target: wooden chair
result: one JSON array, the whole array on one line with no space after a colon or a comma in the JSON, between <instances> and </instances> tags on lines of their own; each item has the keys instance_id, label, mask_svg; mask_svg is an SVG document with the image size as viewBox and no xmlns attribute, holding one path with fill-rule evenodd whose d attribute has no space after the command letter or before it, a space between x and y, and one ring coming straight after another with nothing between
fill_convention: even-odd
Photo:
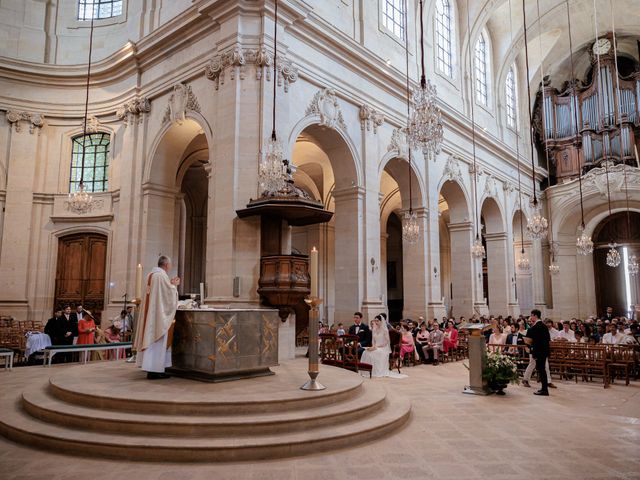
<instances>
[{"instance_id":1,"label":"wooden chair","mask_svg":"<svg viewBox=\"0 0 640 480\"><path fill-rule=\"evenodd\" d=\"M608 361L608 373L611 383L614 383L615 373L618 369L624 371L625 384L628 386L630 382L630 375L634 368L635 362L635 352L636 348L632 345L630 346L624 345L606 346Z\"/></svg>"},{"instance_id":2,"label":"wooden chair","mask_svg":"<svg viewBox=\"0 0 640 480\"><path fill-rule=\"evenodd\" d=\"M341 342L340 351L342 358L342 367L356 372L364 371L368 371L371 379L372 374L372 364L364 363L359 360L358 353L360 344L359 343L359 337L356 335L347 335L339 336L339 341Z\"/></svg>"},{"instance_id":3,"label":"wooden chair","mask_svg":"<svg viewBox=\"0 0 640 480\"><path fill-rule=\"evenodd\" d=\"M342 366L342 361L340 357L338 341L337 335L329 333L329 334L319 334L320 344L320 355L321 363L334 366Z\"/></svg>"},{"instance_id":4,"label":"wooden chair","mask_svg":"<svg viewBox=\"0 0 640 480\"><path fill-rule=\"evenodd\" d=\"M401 373L400 366L400 352L401 340L402 336L397 330L393 329L389 331L390 343L391 352L389 356L389 369L392 370L397 367L398 373Z\"/></svg>"}]
</instances>

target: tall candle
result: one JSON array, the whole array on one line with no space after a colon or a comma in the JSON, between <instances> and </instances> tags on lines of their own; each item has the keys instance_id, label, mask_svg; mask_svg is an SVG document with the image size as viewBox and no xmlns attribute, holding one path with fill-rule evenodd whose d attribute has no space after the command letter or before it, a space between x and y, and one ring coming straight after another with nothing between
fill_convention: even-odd
<instances>
[{"instance_id":1,"label":"tall candle","mask_svg":"<svg viewBox=\"0 0 640 480\"><path fill-rule=\"evenodd\" d=\"M142 297L142 265L138 263L136 271L135 290L135 299L141 299Z\"/></svg>"},{"instance_id":2,"label":"tall candle","mask_svg":"<svg viewBox=\"0 0 640 480\"><path fill-rule=\"evenodd\" d=\"M310 264L311 296L313 298L318 298L318 252L315 246L311 249L310 258Z\"/></svg>"},{"instance_id":3,"label":"tall candle","mask_svg":"<svg viewBox=\"0 0 640 480\"><path fill-rule=\"evenodd\" d=\"M204 304L205 302L205 296L204 283L201 282L200 285L200 304Z\"/></svg>"}]
</instances>

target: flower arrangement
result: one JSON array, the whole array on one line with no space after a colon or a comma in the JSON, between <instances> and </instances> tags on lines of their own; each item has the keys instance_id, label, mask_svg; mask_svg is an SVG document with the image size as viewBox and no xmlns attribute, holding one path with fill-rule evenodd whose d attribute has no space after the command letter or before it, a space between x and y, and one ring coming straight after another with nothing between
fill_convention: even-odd
<instances>
[{"instance_id":1,"label":"flower arrangement","mask_svg":"<svg viewBox=\"0 0 640 480\"><path fill-rule=\"evenodd\" d=\"M483 372L483 379L486 380L490 387L500 386L500 390L506 387L510 383L519 383L519 379L516 364L510 357L499 352L492 352L487 354L485 366Z\"/></svg>"}]
</instances>

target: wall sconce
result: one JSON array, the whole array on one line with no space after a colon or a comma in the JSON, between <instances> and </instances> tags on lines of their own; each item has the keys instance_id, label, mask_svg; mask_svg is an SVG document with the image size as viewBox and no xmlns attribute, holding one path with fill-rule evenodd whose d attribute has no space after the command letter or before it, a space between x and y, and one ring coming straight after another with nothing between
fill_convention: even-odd
<instances>
[{"instance_id":1,"label":"wall sconce","mask_svg":"<svg viewBox=\"0 0 640 480\"><path fill-rule=\"evenodd\" d=\"M374 273L378 268L376 264L376 261L372 256L370 260L371 268L371 272Z\"/></svg>"},{"instance_id":2,"label":"wall sconce","mask_svg":"<svg viewBox=\"0 0 640 480\"><path fill-rule=\"evenodd\" d=\"M438 271L437 267L434 267L433 272L434 270L434 278L437 278L438 276Z\"/></svg>"}]
</instances>

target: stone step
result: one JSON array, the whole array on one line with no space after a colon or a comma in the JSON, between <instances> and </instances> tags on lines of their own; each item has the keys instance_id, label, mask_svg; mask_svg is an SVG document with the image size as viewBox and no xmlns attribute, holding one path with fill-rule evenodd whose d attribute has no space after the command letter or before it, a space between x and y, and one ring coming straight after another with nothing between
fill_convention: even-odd
<instances>
[{"instance_id":1,"label":"stone step","mask_svg":"<svg viewBox=\"0 0 640 480\"><path fill-rule=\"evenodd\" d=\"M323 391L303 391L297 388L309 378L304 371L287 363L278 367L278 377L287 378L295 387L282 390L279 380L274 381L272 376L215 384L199 382L180 378L174 378L152 381L146 380L145 374L133 365L122 362L109 362L97 367L74 366L52 376L49 380L51 394L62 401L76 405L120 412L155 413L166 415L224 415L257 414L313 408L343 402L361 395L360 389L364 380L360 375L347 370L321 365L320 381L324 372L331 375L331 387ZM246 390L247 382L251 383L251 395Z\"/></svg>"},{"instance_id":2,"label":"stone step","mask_svg":"<svg viewBox=\"0 0 640 480\"><path fill-rule=\"evenodd\" d=\"M409 418L411 407L408 400L388 394L385 401L376 407L367 410L369 415L331 425L318 425L316 429L260 435L234 435L222 437L191 437L146 435L133 435L75 429L42 421L30 416L21 406L21 394L16 394L14 401L5 403L5 408L0 417L0 433L8 438L31 446L64 453L89 455L102 457L106 456L126 460L177 462L219 461L223 462L267 459L308 454L319 451L347 448L397 432Z\"/></svg>"},{"instance_id":3,"label":"stone step","mask_svg":"<svg viewBox=\"0 0 640 480\"><path fill-rule=\"evenodd\" d=\"M172 435L181 436L216 436L241 435L249 432L254 435L264 435L305 430L356 420L369 415L372 410L383 406L386 396L385 388L371 383L360 387L355 395L342 401L337 401L329 405L315 406L305 409L286 410L284 406L280 412L214 415L172 414L144 413L110 410L102 410L92 406L67 403L53 395L46 384L31 385L22 392L23 409L32 416L43 421L72 428L126 434Z\"/></svg>"}]
</instances>

